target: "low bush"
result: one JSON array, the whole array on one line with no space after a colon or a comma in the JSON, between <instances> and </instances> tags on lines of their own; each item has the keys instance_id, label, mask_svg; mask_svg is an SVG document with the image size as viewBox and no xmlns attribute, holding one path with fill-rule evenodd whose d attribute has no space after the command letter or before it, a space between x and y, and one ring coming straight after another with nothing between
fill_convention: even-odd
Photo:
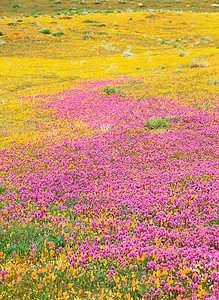
<instances>
[{"instance_id":1,"label":"low bush","mask_svg":"<svg viewBox=\"0 0 219 300\"><path fill-rule=\"evenodd\" d=\"M151 130L154 129L163 128L167 128L168 126L167 121L165 119L152 117L151 119L146 120L145 126L149 129Z\"/></svg>"},{"instance_id":2,"label":"low bush","mask_svg":"<svg viewBox=\"0 0 219 300\"><path fill-rule=\"evenodd\" d=\"M62 36L63 35L65 34L62 32L55 32L51 35L58 37Z\"/></svg>"},{"instance_id":3,"label":"low bush","mask_svg":"<svg viewBox=\"0 0 219 300\"><path fill-rule=\"evenodd\" d=\"M40 32L44 34L50 34L51 32L51 31L45 28L41 28L43 29L40 29Z\"/></svg>"},{"instance_id":4,"label":"low bush","mask_svg":"<svg viewBox=\"0 0 219 300\"><path fill-rule=\"evenodd\" d=\"M120 90L117 89L112 87L106 87L104 90L104 91L107 95L120 94L121 93Z\"/></svg>"}]
</instances>

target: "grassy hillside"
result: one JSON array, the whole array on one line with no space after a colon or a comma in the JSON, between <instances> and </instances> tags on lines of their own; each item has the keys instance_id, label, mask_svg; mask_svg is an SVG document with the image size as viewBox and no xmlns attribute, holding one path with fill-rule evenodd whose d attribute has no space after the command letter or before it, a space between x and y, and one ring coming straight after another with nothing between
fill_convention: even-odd
<instances>
[{"instance_id":1,"label":"grassy hillside","mask_svg":"<svg viewBox=\"0 0 219 300\"><path fill-rule=\"evenodd\" d=\"M139 1L121 0L52 0L22 0L18 1L14 0L2 0L0 4L0 16L14 16L31 15L50 14L59 13L65 11L70 13L74 13L76 11L91 11L102 10L109 11L117 9L118 10L125 10L129 9L136 10L145 10L149 9L160 10L186 11L199 12L218 12L218 6L211 6L218 3L214 0L200 0L196 1L188 0L163 0L159 1L155 0L143 0Z\"/></svg>"}]
</instances>

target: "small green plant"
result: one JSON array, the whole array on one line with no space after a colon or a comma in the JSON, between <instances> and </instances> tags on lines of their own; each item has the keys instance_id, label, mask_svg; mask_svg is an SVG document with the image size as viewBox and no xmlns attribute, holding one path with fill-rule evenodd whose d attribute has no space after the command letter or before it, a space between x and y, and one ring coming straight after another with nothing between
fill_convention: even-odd
<instances>
[{"instance_id":1,"label":"small green plant","mask_svg":"<svg viewBox=\"0 0 219 300\"><path fill-rule=\"evenodd\" d=\"M14 6L13 4L13 8L19 8L23 7L19 4L15 4Z\"/></svg>"},{"instance_id":2,"label":"small green plant","mask_svg":"<svg viewBox=\"0 0 219 300\"><path fill-rule=\"evenodd\" d=\"M41 33L46 34L50 34L51 33L50 30L46 29L47 28L43 28L39 30Z\"/></svg>"},{"instance_id":3,"label":"small green plant","mask_svg":"<svg viewBox=\"0 0 219 300\"><path fill-rule=\"evenodd\" d=\"M214 222L213 220L213 225L218 225L219 227L219 218L215 218Z\"/></svg>"},{"instance_id":4,"label":"small green plant","mask_svg":"<svg viewBox=\"0 0 219 300\"><path fill-rule=\"evenodd\" d=\"M153 118L151 118L147 120L146 121L145 125L148 129L153 130L151 129L166 128L168 127L168 125L165 119L152 117Z\"/></svg>"},{"instance_id":5,"label":"small green plant","mask_svg":"<svg viewBox=\"0 0 219 300\"><path fill-rule=\"evenodd\" d=\"M179 55L181 57L183 57L185 54L182 50Z\"/></svg>"},{"instance_id":6,"label":"small green plant","mask_svg":"<svg viewBox=\"0 0 219 300\"><path fill-rule=\"evenodd\" d=\"M198 111L202 110L203 108L201 103L198 103L195 107Z\"/></svg>"},{"instance_id":7,"label":"small green plant","mask_svg":"<svg viewBox=\"0 0 219 300\"><path fill-rule=\"evenodd\" d=\"M178 44L174 44L173 46L174 48L178 48L179 47Z\"/></svg>"},{"instance_id":8,"label":"small green plant","mask_svg":"<svg viewBox=\"0 0 219 300\"><path fill-rule=\"evenodd\" d=\"M0 36L3 36L3 32L0 31Z\"/></svg>"},{"instance_id":9,"label":"small green plant","mask_svg":"<svg viewBox=\"0 0 219 300\"><path fill-rule=\"evenodd\" d=\"M65 34L62 32L54 32L52 35L56 37L60 37L61 36Z\"/></svg>"},{"instance_id":10,"label":"small green plant","mask_svg":"<svg viewBox=\"0 0 219 300\"><path fill-rule=\"evenodd\" d=\"M88 19L89 20L82 21L82 23L99 23L97 21Z\"/></svg>"},{"instance_id":11,"label":"small green plant","mask_svg":"<svg viewBox=\"0 0 219 300\"><path fill-rule=\"evenodd\" d=\"M175 121L176 122L182 118L178 116L175 117L172 116L164 118L166 121Z\"/></svg>"},{"instance_id":12,"label":"small green plant","mask_svg":"<svg viewBox=\"0 0 219 300\"><path fill-rule=\"evenodd\" d=\"M205 104L197 103L197 105L195 107L198 111L203 110L208 110L212 107L208 104L210 103L203 103Z\"/></svg>"},{"instance_id":13,"label":"small green plant","mask_svg":"<svg viewBox=\"0 0 219 300\"><path fill-rule=\"evenodd\" d=\"M145 126L149 129L151 130L153 129L166 128L168 127L168 123L166 122L171 121L172 121L176 122L182 118L178 116L174 117L175 116L168 116L170 117L160 118L153 117L151 118L146 120Z\"/></svg>"},{"instance_id":14,"label":"small green plant","mask_svg":"<svg viewBox=\"0 0 219 300\"><path fill-rule=\"evenodd\" d=\"M205 103L204 106L205 109L208 110L212 107L208 104L210 103Z\"/></svg>"},{"instance_id":15,"label":"small green plant","mask_svg":"<svg viewBox=\"0 0 219 300\"><path fill-rule=\"evenodd\" d=\"M112 87L106 87L104 90L104 92L108 95L118 94L121 93L120 90L117 89Z\"/></svg>"},{"instance_id":16,"label":"small green plant","mask_svg":"<svg viewBox=\"0 0 219 300\"><path fill-rule=\"evenodd\" d=\"M0 185L0 195L3 195L6 189L6 188Z\"/></svg>"},{"instance_id":17,"label":"small green plant","mask_svg":"<svg viewBox=\"0 0 219 300\"><path fill-rule=\"evenodd\" d=\"M19 19L16 21L19 23L24 21L20 19Z\"/></svg>"}]
</instances>

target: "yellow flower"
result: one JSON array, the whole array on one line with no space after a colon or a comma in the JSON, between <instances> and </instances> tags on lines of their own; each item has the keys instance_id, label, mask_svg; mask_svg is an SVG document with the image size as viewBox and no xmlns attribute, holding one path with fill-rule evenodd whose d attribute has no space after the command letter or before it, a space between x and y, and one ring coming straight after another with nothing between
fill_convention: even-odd
<instances>
[{"instance_id":1,"label":"yellow flower","mask_svg":"<svg viewBox=\"0 0 219 300\"><path fill-rule=\"evenodd\" d=\"M63 295L64 299L68 299L69 298L69 294L67 292L63 292Z\"/></svg>"},{"instance_id":2,"label":"yellow flower","mask_svg":"<svg viewBox=\"0 0 219 300\"><path fill-rule=\"evenodd\" d=\"M68 283L68 287L70 290L73 286L73 284L72 283Z\"/></svg>"}]
</instances>

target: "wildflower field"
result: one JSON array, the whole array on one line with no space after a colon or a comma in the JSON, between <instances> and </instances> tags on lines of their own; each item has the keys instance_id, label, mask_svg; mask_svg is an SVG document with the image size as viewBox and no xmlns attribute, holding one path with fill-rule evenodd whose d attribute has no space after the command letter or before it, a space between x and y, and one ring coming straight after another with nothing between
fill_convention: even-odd
<instances>
[{"instance_id":1,"label":"wildflower field","mask_svg":"<svg viewBox=\"0 0 219 300\"><path fill-rule=\"evenodd\" d=\"M218 13L140 12L65 14L0 19L0 262L0 299L105 299L158 299L219 299L219 92L219 17Z\"/></svg>"}]
</instances>

